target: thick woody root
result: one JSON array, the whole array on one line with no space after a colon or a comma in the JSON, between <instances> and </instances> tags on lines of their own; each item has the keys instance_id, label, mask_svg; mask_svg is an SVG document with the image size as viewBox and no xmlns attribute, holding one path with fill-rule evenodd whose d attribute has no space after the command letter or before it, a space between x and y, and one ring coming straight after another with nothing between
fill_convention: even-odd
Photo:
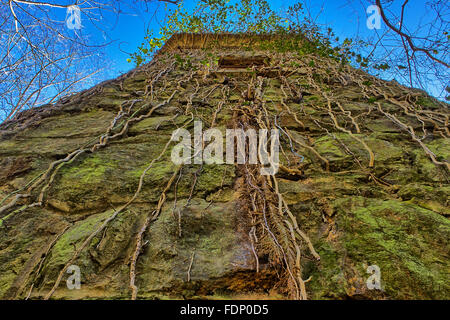
<instances>
[{"instance_id":1,"label":"thick woody root","mask_svg":"<svg viewBox=\"0 0 450 320\"><path fill-rule=\"evenodd\" d=\"M278 269L281 263L285 271L286 279L291 293L291 297L295 299L307 299L307 295L305 283L308 281L303 280L301 262L302 255L300 242L305 242L316 260L321 259L314 249L311 242L304 232L301 231L295 217L290 211L278 190L278 186L276 180L271 181L270 179L263 176L259 176L258 167L252 169L245 165L244 169L245 181L245 191L241 192L250 204L249 213L251 217L251 227L249 233L249 237L251 241L252 251L255 258L256 271L259 272L259 257L257 251L268 252L272 265Z\"/></svg>"},{"instance_id":2,"label":"thick woody root","mask_svg":"<svg viewBox=\"0 0 450 320\"><path fill-rule=\"evenodd\" d=\"M307 299L306 282L302 277L301 259L302 255L300 241L305 242L315 258L319 260L320 258L306 234L300 230L296 218L290 211L282 196L278 191L278 184L275 177L271 178L260 175L259 166L244 165L242 169L245 180L243 195L245 201L249 202L249 215L250 223L249 237L257 271L260 269L258 251L269 251L272 265L277 266L282 265L285 271L287 283L291 293L291 297L295 299ZM264 78L259 78L251 81L241 96L251 101L250 107L245 105L234 109L234 126L246 129L252 128L269 129L277 127L283 131L289 139L292 153L300 156L294 151L290 135L277 124L276 116L272 117L265 106L263 90ZM293 170L286 167L285 170Z\"/></svg>"},{"instance_id":3,"label":"thick woody root","mask_svg":"<svg viewBox=\"0 0 450 320\"><path fill-rule=\"evenodd\" d=\"M90 243L93 238L107 226L109 222L113 220L121 211L115 211L106 219L104 221L96 230L89 235L78 249L74 253L69 261L65 265L58 275L58 276L54 285L48 294L43 298L46 300L50 299L58 287L62 278L69 267L69 266L73 264L85 247L87 247Z\"/></svg>"},{"instance_id":4,"label":"thick woody root","mask_svg":"<svg viewBox=\"0 0 450 320\"><path fill-rule=\"evenodd\" d=\"M435 165L442 166L447 169L447 172L450 172L450 164L447 162L436 161L436 156L422 141L422 140L417 137L415 132L411 125L409 126L400 121L398 118L391 114L387 112L383 111L383 110L380 103L378 103L377 102L378 110L382 113L403 130L409 133L410 134L412 139L419 144Z\"/></svg>"},{"instance_id":5,"label":"thick woody root","mask_svg":"<svg viewBox=\"0 0 450 320\"><path fill-rule=\"evenodd\" d=\"M68 224L59 232L55 235L47 245L44 251L38 251L37 253L40 257L37 262L38 263L33 266L33 270L22 280L21 279L21 284L17 291L11 296L11 299L17 299L17 297L21 295L30 280L31 283L26 295L25 300L29 299L32 293L32 291L39 277L44 264L46 258L53 247L59 239L72 224ZM33 258L30 258L31 262ZM34 275L32 275L34 270Z\"/></svg>"},{"instance_id":6,"label":"thick woody root","mask_svg":"<svg viewBox=\"0 0 450 320\"><path fill-rule=\"evenodd\" d=\"M307 58L316 62L313 67L302 61L298 61L299 65L297 71L306 74L310 93L313 88L314 93L324 98L327 108L322 107L318 104L308 104L309 107L320 110L327 111L335 128L342 132L349 134L353 139L362 144L369 154L369 168L374 167L374 153L363 140L357 136L348 128L340 123L337 115L349 118L357 134L363 133L363 129L357 120L362 114L354 117L350 111L344 109L345 98L334 98L328 91L325 83L332 83L336 80L341 86L346 86L352 83L359 86L364 97L369 100L374 97L378 100L382 99L386 102L399 107L399 111L422 124L422 130L425 138L428 134L427 129L427 123L431 124L435 133L446 139L450 136L449 127L449 114L441 112L423 109L419 104L419 98L424 95L420 93L414 93L395 83L389 83L355 70L347 66L343 68L332 61L312 56ZM436 157L415 133L412 124L402 123L399 119L395 120L392 114L385 112L380 108L372 108L410 134L412 139L417 142L435 165L448 169L448 161L437 161ZM288 95L283 88L288 88L291 96L301 95L301 87L289 82L285 77L279 77L283 84L281 89L286 99ZM436 101L437 104L441 104L443 111L449 108L443 103ZM368 82L373 82L373 85L364 85ZM330 74L336 75L331 79ZM401 90L405 93L398 95ZM332 107L337 106L338 111ZM371 110L365 115L370 114Z\"/></svg>"},{"instance_id":7,"label":"thick woody root","mask_svg":"<svg viewBox=\"0 0 450 320\"><path fill-rule=\"evenodd\" d=\"M151 107L147 113L137 117L134 116L143 109L148 108L152 104L145 104L137 110L125 121L118 125L117 126L117 121L130 113L134 105L138 100L131 101L131 104L125 112L123 107L128 101L121 105L120 110L107 129L105 134L101 135L98 142L89 148L84 147L74 151L66 156L66 158L52 162L46 172L40 175L27 185L26 189L26 193L19 193L24 189L16 191L6 196L0 203L1 205L10 197L16 194L13 200L0 208L0 214L1 214L12 208L22 199L29 199L32 195L32 191L45 181L49 180L41 189L37 201L31 204L26 207L43 206L43 204L45 193L53 182L58 172L63 166L71 163L83 153L92 153L101 148L106 146L108 141L125 136L132 124L138 122L151 116L155 110L156 110L171 102L172 99L178 90L174 90L170 97L163 102ZM112 131L122 128L122 130L116 134L112 134Z\"/></svg>"},{"instance_id":8,"label":"thick woody root","mask_svg":"<svg viewBox=\"0 0 450 320\"><path fill-rule=\"evenodd\" d=\"M138 290L137 286L135 285L136 273L136 266L137 260L142 249L142 242L144 234L148 228L149 224L157 219L166 200L166 194L172 185L176 178L182 166L179 166L172 176L161 194L156 208L151 214L147 216L144 223L140 229L137 235L136 240L136 246L131 258L130 267L130 287L132 291L131 299L134 300L137 298Z\"/></svg>"}]
</instances>

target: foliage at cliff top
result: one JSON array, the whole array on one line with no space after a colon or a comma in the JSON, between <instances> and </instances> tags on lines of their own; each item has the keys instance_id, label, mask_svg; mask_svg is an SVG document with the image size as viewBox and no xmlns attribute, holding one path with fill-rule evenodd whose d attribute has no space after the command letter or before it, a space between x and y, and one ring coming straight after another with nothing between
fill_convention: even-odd
<instances>
[{"instance_id":1,"label":"foliage at cliff top","mask_svg":"<svg viewBox=\"0 0 450 320\"><path fill-rule=\"evenodd\" d=\"M196 34L217 33L258 34L295 35L309 41L303 42L301 46L294 47L292 42L287 43L278 42L276 48L280 51L288 49L297 51L299 54L314 53L336 59L344 63L353 62L359 67L368 68L368 58L363 57L352 50L356 45L363 45L362 41L356 43L351 39L345 39L341 42L335 35L332 29L321 30L304 12L303 6L300 1L292 5L283 13L274 12L266 0L245 0L236 2L228 0L199 0L194 9L189 9L180 1L176 9L169 9L166 21L161 27L158 36L154 36L152 31L148 30L143 42L127 61L133 62L138 66L149 61L171 36L178 33L192 33Z\"/></svg>"},{"instance_id":2,"label":"foliage at cliff top","mask_svg":"<svg viewBox=\"0 0 450 320\"><path fill-rule=\"evenodd\" d=\"M153 56L171 36L177 33L191 33L198 34L223 33L296 35L309 41L303 42L295 48L289 47L291 51L295 50L301 55L311 53L330 57L344 64L349 62L353 67L360 68L375 76L388 80L394 79L405 85L422 89L439 98L450 100L450 88L448 84L448 68L446 49L448 42L448 32L444 31L448 25L445 11L440 16L439 9L446 10L438 0L427 3L426 8L430 7L437 11L430 12L428 19L436 32L431 31L425 36L420 33L405 32L404 20L405 10L408 0L403 2L400 20L392 11L392 2L384 3L376 2L386 29L376 42L370 37L361 39L359 34L340 39L329 25L322 26L313 17L305 0L299 0L283 11L275 12L267 0L198 0L193 7L179 0L175 9L166 9L166 19L162 22L159 32L148 30L141 45L127 60L138 66L151 60ZM423 21L418 21L415 26L419 31L423 29ZM279 41L279 50L284 52L286 44Z\"/></svg>"}]
</instances>

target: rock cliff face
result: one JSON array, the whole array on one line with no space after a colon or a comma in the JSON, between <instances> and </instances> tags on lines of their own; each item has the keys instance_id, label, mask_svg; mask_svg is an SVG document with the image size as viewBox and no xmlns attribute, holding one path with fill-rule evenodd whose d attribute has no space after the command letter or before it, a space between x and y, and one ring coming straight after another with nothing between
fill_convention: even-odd
<instances>
[{"instance_id":1,"label":"rock cliff face","mask_svg":"<svg viewBox=\"0 0 450 320\"><path fill-rule=\"evenodd\" d=\"M449 264L449 173L450 145L448 124L450 113L447 105L431 98L422 92L381 80L322 56L295 50L279 39L232 36L210 37L181 35L173 37L151 63L52 105L26 111L0 128L0 297L8 299L70 299L97 298L120 299L209 298L408 299L450 299ZM181 127L193 131L194 120L202 121L205 128L280 129L280 171L275 177L258 175L260 165L198 164L175 165L170 159L172 131ZM81 289L69 290L66 284L70 265L79 266L81 274ZM367 267L375 264L380 268L381 290L369 290Z\"/></svg>"}]
</instances>

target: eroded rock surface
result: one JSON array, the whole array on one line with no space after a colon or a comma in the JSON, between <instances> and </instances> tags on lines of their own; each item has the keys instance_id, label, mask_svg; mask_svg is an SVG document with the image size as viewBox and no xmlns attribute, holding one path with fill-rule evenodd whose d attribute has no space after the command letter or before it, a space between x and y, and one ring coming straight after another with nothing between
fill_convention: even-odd
<instances>
[{"instance_id":1,"label":"eroded rock surface","mask_svg":"<svg viewBox=\"0 0 450 320\"><path fill-rule=\"evenodd\" d=\"M225 42L209 50L198 48L184 41L181 49L164 50L150 64L57 103L25 112L0 127L0 296L7 299L44 298L76 299L89 298L130 299L135 285L137 298L301 298L305 292L312 299L372 298L377 299L450 299L449 262L449 175L450 145L448 125L449 107L421 92L377 79L362 72L320 57L273 49L268 51L254 45L247 51ZM192 132L194 119L221 129L241 127L281 129L281 166L276 178L254 176L258 165L176 165L169 159L173 144L168 144L175 128L184 127ZM270 56L269 62L248 68L220 68L218 56ZM66 288L67 267L72 264L81 267L81 290L70 290ZM380 267L382 290L369 290L366 284L370 264ZM293 227L294 220L311 241L320 261Z\"/></svg>"}]
</instances>

